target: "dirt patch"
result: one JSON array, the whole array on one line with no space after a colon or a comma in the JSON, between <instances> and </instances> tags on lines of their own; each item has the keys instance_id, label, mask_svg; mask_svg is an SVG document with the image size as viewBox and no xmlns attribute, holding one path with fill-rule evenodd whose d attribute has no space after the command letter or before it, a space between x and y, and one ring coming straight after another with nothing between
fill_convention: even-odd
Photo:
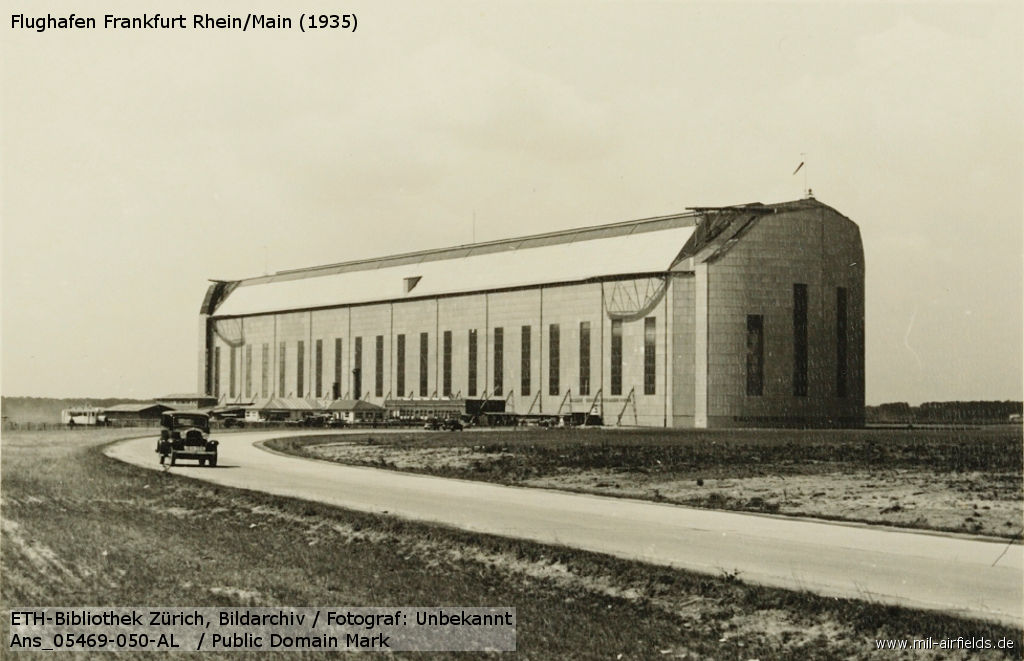
<instances>
[{"instance_id":1,"label":"dirt patch","mask_svg":"<svg viewBox=\"0 0 1024 661\"><path fill-rule=\"evenodd\" d=\"M656 462L650 470L620 468L561 468L540 476L524 476L505 467L524 458L516 452L464 445L445 447L406 447L348 442L304 447L308 455L339 462L401 470L484 479L513 484L650 500L706 508L805 516L1015 538L1023 531L1021 476L1014 472L939 472L918 468L837 470L837 466L821 462L809 462L795 470L792 464L758 464L756 472L745 466L732 472L719 467L707 472L669 470Z\"/></svg>"},{"instance_id":2,"label":"dirt patch","mask_svg":"<svg viewBox=\"0 0 1024 661\"><path fill-rule=\"evenodd\" d=\"M398 470L431 470L439 468L450 470L477 470L488 465L496 463L514 455L506 452L479 452L467 447L435 447L411 449L348 443L309 446L308 451L310 456L328 460L367 465L376 465Z\"/></svg>"},{"instance_id":3,"label":"dirt patch","mask_svg":"<svg viewBox=\"0 0 1024 661\"><path fill-rule=\"evenodd\" d=\"M772 475L737 478L664 479L635 473L624 474L607 471L589 471L579 474L568 473L523 481L525 485L646 499L701 507L807 516L1010 537L1021 534L1022 518L1019 477L1011 474L940 474L909 470L898 470L884 473L863 471L851 473L828 472L817 475Z\"/></svg>"},{"instance_id":4,"label":"dirt patch","mask_svg":"<svg viewBox=\"0 0 1024 661\"><path fill-rule=\"evenodd\" d=\"M209 588L209 592L215 595L228 597L235 603L247 605L258 605L263 603L262 595L257 591L233 587L226 587L217 586Z\"/></svg>"}]
</instances>

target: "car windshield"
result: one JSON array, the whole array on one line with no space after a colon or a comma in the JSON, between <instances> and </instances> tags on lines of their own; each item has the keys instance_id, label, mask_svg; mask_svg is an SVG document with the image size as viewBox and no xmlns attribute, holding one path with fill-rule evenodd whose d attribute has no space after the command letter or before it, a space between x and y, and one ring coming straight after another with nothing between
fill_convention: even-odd
<instances>
[{"instance_id":1,"label":"car windshield","mask_svg":"<svg viewBox=\"0 0 1024 661\"><path fill-rule=\"evenodd\" d=\"M177 428L192 427L206 428L207 424L207 419L205 416L193 415L177 415L173 417L173 426Z\"/></svg>"}]
</instances>

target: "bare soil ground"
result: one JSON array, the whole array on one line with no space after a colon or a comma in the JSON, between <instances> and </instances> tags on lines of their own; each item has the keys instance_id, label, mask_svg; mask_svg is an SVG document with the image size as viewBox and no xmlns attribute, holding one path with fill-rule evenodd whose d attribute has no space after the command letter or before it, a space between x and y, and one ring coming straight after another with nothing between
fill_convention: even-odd
<instances>
[{"instance_id":1,"label":"bare soil ground","mask_svg":"<svg viewBox=\"0 0 1024 661\"><path fill-rule=\"evenodd\" d=\"M1007 537L1019 535L1021 528L1020 481L1013 475L988 476L981 473L935 475L927 472L900 469L886 473L859 471L851 473L831 472L814 475L775 476L707 479L699 486L694 479L661 480L603 472L591 472L575 476L565 475L527 480L528 485L655 500L709 508L766 512L802 516Z\"/></svg>"},{"instance_id":2,"label":"bare soil ground","mask_svg":"<svg viewBox=\"0 0 1024 661\"><path fill-rule=\"evenodd\" d=\"M572 550L504 539L343 510L297 500L214 486L174 475L121 464L99 452L103 442L127 434L124 430L5 433L0 443L2 522L0 610L29 605L271 606L404 605L510 605L518 608L518 659L878 659L876 640L960 636L1014 641L1015 649L966 653L935 650L927 654L931 659L1019 659L1021 632L1013 628L920 611L746 585L735 575L710 577ZM62 659L137 658L128 653L108 655L65 651ZM296 658L294 654L236 653L230 659ZM412 654L396 658L478 658L467 654ZM174 659L210 659L210 655L181 652ZM0 617L0 638L7 642L9 619ZM2 658L30 657L4 648ZM310 652L302 658L335 658ZM148 652L139 659L161 658Z\"/></svg>"},{"instance_id":3,"label":"bare soil ground","mask_svg":"<svg viewBox=\"0 0 1024 661\"><path fill-rule=\"evenodd\" d=\"M1020 427L957 430L811 431L739 431L715 433L603 431L521 431L498 434L408 434L315 439L291 443L291 451L326 460L447 476L659 501L706 508L773 513L976 534L1019 539L1024 525Z\"/></svg>"}]
</instances>

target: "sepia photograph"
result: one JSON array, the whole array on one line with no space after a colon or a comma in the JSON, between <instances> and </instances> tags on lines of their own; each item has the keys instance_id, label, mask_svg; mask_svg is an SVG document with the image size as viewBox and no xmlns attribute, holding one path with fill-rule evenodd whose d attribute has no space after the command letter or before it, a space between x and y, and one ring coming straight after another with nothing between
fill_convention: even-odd
<instances>
[{"instance_id":1,"label":"sepia photograph","mask_svg":"<svg viewBox=\"0 0 1024 661\"><path fill-rule=\"evenodd\" d=\"M449 0L328 3L46 0L5 4L0 42L0 393L0 658L141 659L326 659L361 651L405 659L639 660L1024 659L1024 4L1010 0L985 2Z\"/></svg>"}]
</instances>

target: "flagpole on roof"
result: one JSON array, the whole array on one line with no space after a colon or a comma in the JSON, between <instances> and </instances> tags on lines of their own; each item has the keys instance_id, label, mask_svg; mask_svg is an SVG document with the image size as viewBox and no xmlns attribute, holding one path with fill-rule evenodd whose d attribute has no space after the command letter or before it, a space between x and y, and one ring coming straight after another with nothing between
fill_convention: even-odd
<instances>
[{"instance_id":1,"label":"flagpole on roof","mask_svg":"<svg viewBox=\"0 0 1024 661\"><path fill-rule=\"evenodd\" d=\"M808 185L808 177L806 163L806 153L801 152L801 161L793 173L795 176L802 168L804 175L803 197L807 198L811 197L811 191Z\"/></svg>"}]
</instances>

